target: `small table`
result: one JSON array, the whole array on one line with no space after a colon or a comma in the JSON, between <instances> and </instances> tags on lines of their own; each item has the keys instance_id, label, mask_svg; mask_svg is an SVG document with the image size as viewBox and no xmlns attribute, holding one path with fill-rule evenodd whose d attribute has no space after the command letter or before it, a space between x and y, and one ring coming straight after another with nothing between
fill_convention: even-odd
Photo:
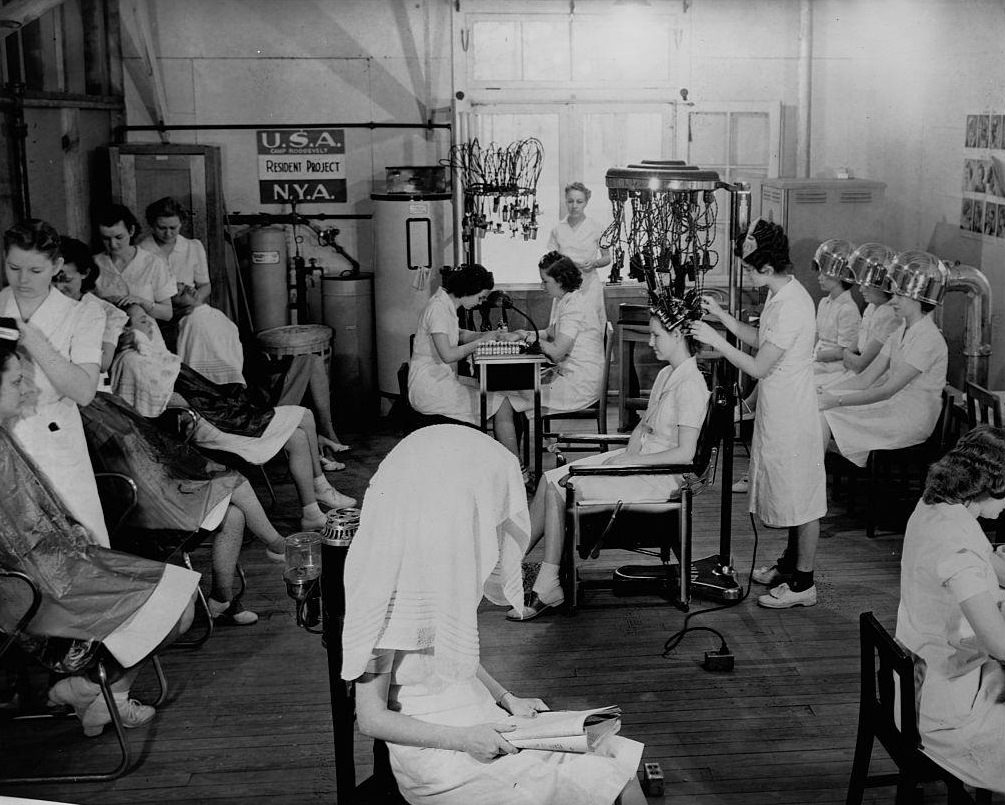
<instances>
[{"instance_id":1,"label":"small table","mask_svg":"<svg viewBox=\"0 0 1005 805\"><path fill-rule=\"evenodd\" d=\"M487 430L487 396L489 391L509 391L533 389L534 395L534 414L533 421L534 443L534 473L535 481L541 477L542 447L542 433L540 388L541 366L550 362L546 356L541 354L491 355L480 356L476 354L473 359L479 378L480 402L480 423L482 431Z\"/></svg>"}]
</instances>

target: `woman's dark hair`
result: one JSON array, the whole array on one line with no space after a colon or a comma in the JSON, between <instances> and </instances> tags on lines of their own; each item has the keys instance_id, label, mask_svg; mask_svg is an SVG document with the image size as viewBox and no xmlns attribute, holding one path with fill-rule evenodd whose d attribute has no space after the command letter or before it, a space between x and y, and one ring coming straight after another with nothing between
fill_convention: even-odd
<instances>
[{"instance_id":1,"label":"woman's dark hair","mask_svg":"<svg viewBox=\"0 0 1005 805\"><path fill-rule=\"evenodd\" d=\"M736 239L733 252L760 273L767 264L771 266L775 273L784 273L791 269L788 240L782 227L769 221L758 219L747 232Z\"/></svg>"},{"instance_id":2,"label":"woman's dark hair","mask_svg":"<svg viewBox=\"0 0 1005 805\"><path fill-rule=\"evenodd\" d=\"M4 338L0 338L0 375L7 371L12 358L17 357L17 342Z\"/></svg>"},{"instance_id":3,"label":"woman's dark hair","mask_svg":"<svg viewBox=\"0 0 1005 805\"><path fill-rule=\"evenodd\" d=\"M64 259L64 264L73 264L78 272L82 276L81 287L81 293L91 292L95 287L101 270L94 260L89 247L81 241L70 237L63 236L60 240L61 246L61 253Z\"/></svg>"},{"instance_id":4,"label":"woman's dark hair","mask_svg":"<svg viewBox=\"0 0 1005 805\"><path fill-rule=\"evenodd\" d=\"M60 257L60 236L53 226L42 220L33 218L24 220L5 231L3 237L3 245L5 253L14 247L27 251L34 251L45 255L49 260L54 261Z\"/></svg>"},{"instance_id":5,"label":"woman's dark hair","mask_svg":"<svg viewBox=\"0 0 1005 805\"><path fill-rule=\"evenodd\" d=\"M181 222L187 221L188 211L179 202L172 197L168 196L159 199L148 205L145 211L145 217L148 224L152 227L159 218L178 217Z\"/></svg>"},{"instance_id":6,"label":"woman's dark hair","mask_svg":"<svg viewBox=\"0 0 1005 805\"><path fill-rule=\"evenodd\" d=\"M446 267L441 270L441 284L446 292L457 298L476 295L485 290L491 290L494 286L494 279L492 273L479 264L472 263L451 267Z\"/></svg>"},{"instance_id":7,"label":"woman's dark hair","mask_svg":"<svg viewBox=\"0 0 1005 805\"><path fill-rule=\"evenodd\" d=\"M959 504L991 498L1000 499L1005 498L1005 429L982 424L960 438L957 445L931 467L928 473L922 500L927 504L942 503Z\"/></svg>"},{"instance_id":8,"label":"woman's dark hair","mask_svg":"<svg viewBox=\"0 0 1005 805\"><path fill-rule=\"evenodd\" d=\"M549 252L539 262L539 269L556 281L563 291L569 292L577 290L582 284L582 272L571 259L556 252ZM557 255L556 259L548 259L553 255Z\"/></svg>"},{"instance_id":9,"label":"woman's dark hair","mask_svg":"<svg viewBox=\"0 0 1005 805\"><path fill-rule=\"evenodd\" d=\"M110 204L98 209L95 214L95 223L97 226L112 227L119 223L123 223L133 238L139 231L139 222L129 208L121 204Z\"/></svg>"},{"instance_id":10,"label":"woman's dark hair","mask_svg":"<svg viewBox=\"0 0 1005 805\"><path fill-rule=\"evenodd\" d=\"M931 312L936 309L937 305L933 303L929 302L923 301L919 302L922 313L927 314Z\"/></svg>"}]
</instances>

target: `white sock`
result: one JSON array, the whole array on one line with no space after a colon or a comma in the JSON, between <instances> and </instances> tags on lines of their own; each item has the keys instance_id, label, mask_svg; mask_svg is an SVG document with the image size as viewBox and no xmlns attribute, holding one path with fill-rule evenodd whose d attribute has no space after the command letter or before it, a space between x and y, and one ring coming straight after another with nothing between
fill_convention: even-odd
<instances>
[{"instance_id":1,"label":"white sock","mask_svg":"<svg viewBox=\"0 0 1005 805\"><path fill-rule=\"evenodd\" d=\"M540 599L546 603L554 601L558 596L551 594L560 591L559 572L559 565L547 562L542 562L537 577L533 586L532 591L537 593Z\"/></svg>"},{"instance_id":2,"label":"white sock","mask_svg":"<svg viewBox=\"0 0 1005 805\"><path fill-rule=\"evenodd\" d=\"M302 508L302 519L308 519L313 520L324 517L319 506L316 501L303 507Z\"/></svg>"}]
</instances>

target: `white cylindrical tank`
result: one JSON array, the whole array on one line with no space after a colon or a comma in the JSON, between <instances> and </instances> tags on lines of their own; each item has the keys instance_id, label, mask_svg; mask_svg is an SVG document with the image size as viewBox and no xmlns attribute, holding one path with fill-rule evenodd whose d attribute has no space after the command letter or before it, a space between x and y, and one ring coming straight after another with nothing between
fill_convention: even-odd
<instances>
[{"instance_id":1,"label":"white cylindrical tank","mask_svg":"<svg viewBox=\"0 0 1005 805\"><path fill-rule=\"evenodd\" d=\"M289 295L287 275L287 256L286 233L282 227L269 226L252 229L248 235L249 257L248 273L251 296L251 309L254 332L289 325Z\"/></svg>"},{"instance_id":2,"label":"white cylindrical tank","mask_svg":"<svg viewBox=\"0 0 1005 805\"><path fill-rule=\"evenodd\" d=\"M335 333L330 373L331 388L336 399L336 414L353 420L373 416L376 409L374 343L373 286L374 277L372 273L365 272L348 276L325 276L322 281L323 320Z\"/></svg>"},{"instance_id":3,"label":"white cylindrical tank","mask_svg":"<svg viewBox=\"0 0 1005 805\"><path fill-rule=\"evenodd\" d=\"M451 263L453 246L451 197L448 193L415 195L382 193L370 195L374 202L373 232L374 236L374 288L378 386L384 414L388 411L390 401L399 397L398 372L401 365L409 360L409 338L415 333L419 315L439 285L440 268Z\"/></svg>"}]
</instances>

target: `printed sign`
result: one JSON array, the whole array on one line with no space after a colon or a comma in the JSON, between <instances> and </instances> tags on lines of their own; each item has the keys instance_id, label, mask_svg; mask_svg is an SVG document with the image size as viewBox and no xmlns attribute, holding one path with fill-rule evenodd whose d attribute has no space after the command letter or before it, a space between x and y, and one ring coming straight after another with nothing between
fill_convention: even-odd
<instances>
[{"instance_id":1,"label":"printed sign","mask_svg":"<svg viewBox=\"0 0 1005 805\"><path fill-rule=\"evenodd\" d=\"M345 203L347 199L345 160L345 132L341 129L257 130L256 136L259 170L260 202L264 204L311 203Z\"/></svg>"}]
</instances>

